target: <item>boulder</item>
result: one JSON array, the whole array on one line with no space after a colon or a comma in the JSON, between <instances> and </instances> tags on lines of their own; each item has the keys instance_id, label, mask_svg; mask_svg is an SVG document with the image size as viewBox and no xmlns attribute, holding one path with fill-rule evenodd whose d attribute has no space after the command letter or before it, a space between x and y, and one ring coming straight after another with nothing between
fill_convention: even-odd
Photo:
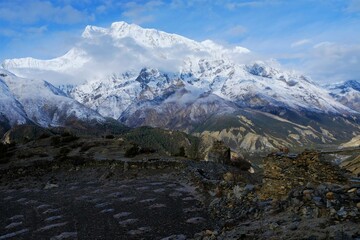
<instances>
[{"instance_id":1,"label":"boulder","mask_svg":"<svg viewBox=\"0 0 360 240\"><path fill-rule=\"evenodd\" d=\"M224 144L222 141L215 141L207 154L206 160L208 161L225 164L229 164L231 161L231 153L230 148L225 145Z\"/></svg>"}]
</instances>

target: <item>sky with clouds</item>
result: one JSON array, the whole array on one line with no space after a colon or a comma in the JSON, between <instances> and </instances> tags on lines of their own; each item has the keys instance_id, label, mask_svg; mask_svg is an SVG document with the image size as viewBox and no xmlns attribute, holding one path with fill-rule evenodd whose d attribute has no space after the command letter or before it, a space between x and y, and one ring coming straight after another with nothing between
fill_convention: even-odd
<instances>
[{"instance_id":1,"label":"sky with clouds","mask_svg":"<svg viewBox=\"0 0 360 240\"><path fill-rule=\"evenodd\" d=\"M80 37L82 32L86 25L93 25L107 27L114 21L125 21L138 24L143 27L148 27L179 34L192 39L201 41L207 39L226 45L238 45L246 47L265 59L274 58L286 67L302 71L316 81L324 83L352 79L360 80L360 0L136 0L130 1L108 0L0 0L0 63L5 59L31 56L36 58L47 59L62 55L69 50Z\"/></svg>"}]
</instances>

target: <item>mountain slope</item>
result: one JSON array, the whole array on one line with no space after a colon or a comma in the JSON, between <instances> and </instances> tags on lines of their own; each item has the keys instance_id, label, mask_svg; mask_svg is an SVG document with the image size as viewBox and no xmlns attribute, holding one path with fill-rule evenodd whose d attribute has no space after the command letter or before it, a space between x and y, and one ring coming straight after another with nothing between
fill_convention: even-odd
<instances>
[{"instance_id":1,"label":"mountain slope","mask_svg":"<svg viewBox=\"0 0 360 240\"><path fill-rule=\"evenodd\" d=\"M74 120L85 121L104 121L104 119L96 112L87 108L81 104L65 95L62 91L45 81L21 78L5 70L0 69L1 76L0 81L8 88L4 88L9 92L2 93L0 96L3 97L10 96L11 103L7 104L8 108L1 111L7 116L12 116L12 112L19 113L13 117L16 120L10 121L11 125L25 123L26 121L26 117L35 123L45 127L50 126L60 126L65 125Z\"/></svg>"},{"instance_id":2,"label":"mountain slope","mask_svg":"<svg viewBox=\"0 0 360 240\"><path fill-rule=\"evenodd\" d=\"M328 85L327 87L330 91L333 97L338 101L344 105L358 112L360 112L360 82L359 82L355 80L348 80L350 81L345 81L345 82L332 85Z\"/></svg>"},{"instance_id":3,"label":"mountain slope","mask_svg":"<svg viewBox=\"0 0 360 240\"><path fill-rule=\"evenodd\" d=\"M6 83L3 79L7 77L8 73L7 72L0 69L0 112L2 115L3 121L7 120L10 125L20 124L24 124L29 121L28 120L27 116L22 106L17 100L11 91Z\"/></svg>"}]
</instances>

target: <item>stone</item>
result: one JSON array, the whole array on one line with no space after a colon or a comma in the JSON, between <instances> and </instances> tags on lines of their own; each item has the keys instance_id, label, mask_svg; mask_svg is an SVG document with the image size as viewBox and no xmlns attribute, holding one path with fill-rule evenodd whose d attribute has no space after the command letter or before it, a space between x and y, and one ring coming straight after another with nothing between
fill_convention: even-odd
<instances>
[{"instance_id":1,"label":"stone","mask_svg":"<svg viewBox=\"0 0 360 240\"><path fill-rule=\"evenodd\" d=\"M49 230L55 228L61 227L67 224L67 222L61 222L63 223L58 223L47 225L37 230L40 232Z\"/></svg>"},{"instance_id":2,"label":"stone","mask_svg":"<svg viewBox=\"0 0 360 240\"><path fill-rule=\"evenodd\" d=\"M328 200L332 200L336 197L334 197L334 193L332 192L328 192L326 193L326 197Z\"/></svg>"},{"instance_id":3,"label":"stone","mask_svg":"<svg viewBox=\"0 0 360 240\"><path fill-rule=\"evenodd\" d=\"M332 215L332 216L338 213L337 212L334 208L333 208L331 206L330 211L330 215Z\"/></svg>"},{"instance_id":4,"label":"stone","mask_svg":"<svg viewBox=\"0 0 360 240\"><path fill-rule=\"evenodd\" d=\"M313 209L309 207L303 207L302 209L301 207L301 212L303 216L310 218L311 218L313 213Z\"/></svg>"},{"instance_id":5,"label":"stone","mask_svg":"<svg viewBox=\"0 0 360 240\"><path fill-rule=\"evenodd\" d=\"M244 188L245 191L252 192L255 190L255 186L252 184L247 184Z\"/></svg>"},{"instance_id":6,"label":"stone","mask_svg":"<svg viewBox=\"0 0 360 240\"><path fill-rule=\"evenodd\" d=\"M25 217L22 215L16 215L11 217L10 216L9 220L14 221L12 220L22 219Z\"/></svg>"},{"instance_id":7,"label":"stone","mask_svg":"<svg viewBox=\"0 0 360 240\"><path fill-rule=\"evenodd\" d=\"M221 141L215 141L207 154L207 160L210 161L219 163L226 164L231 162L231 152L229 147L225 146L225 144Z\"/></svg>"},{"instance_id":8,"label":"stone","mask_svg":"<svg viewBox=\"0 0 360 240\"><path fill-rule=\"evenodd\" d=\"M18 235L25 234L23 233L28 233L29 231L29 229L27 228L25 229L24 229L14 232L8 233L4 235L0 235L0 239L5 239L12 238Z\"/></svg>"},{"instance_id":9,"label":"stone","mask_svg":"<svg viewBox=\"0 0 360 240\"><path fill-rule=\"evenodd\" d=\"M316 206L319 207L323 207L324 206L324 202L323 202L321 197L319 197L315 196L314 198L313 196L313 200Z\"/></svg>"},{"instance_id":10,"label":"stone","mask_svg":"<svg viewBox=\"0 0 360 240\"><path fill-rule=\"evenodd\" d=\"M165 204L155 203L157 204L150 205L149 208L150 209L163 208L167 206Z\"/></svg>"},{"instance_id":11,"label":"stone","mask_svg":"<svg viewBox=\"0 0 360 240\"><path fill-rule=\"evenodd\" d=\"M245 196L244 191L245 190L241 187L237 185L236 186L235 185L233 189L233 193L235 197L235 198L240 199L242 199L243 196Z\"/></svg>"},{"instance_id":12,"label":"stone","mask_svg":"<svg viewBox=\"0 0 360 240\"><path fill-rule=\"evenodd\" d=\"M52 216L45 219L46 222L48 222L60 219L63 217L60 215L56 215L58 216Z\"/></svg>"},{"instance_id":13,"label":"stone","mask_svg":"<svg viewBox=\"0 0 360 240\"><path fill-rule=\"evenodd\" d=\"M128 231L128 234L131 235L142 235L147 232L151 231L151 228L149 227L140 227L140 228L133 230Z\"/></svg>"},{"instance_id":14,"label":"stone","mask_svg":"<svg viewBox=\"0 0 360 240\"><path fill-rule=\"evenodd\" d=\"M315 188L313 183L312 182L308 182L306 185L306 188L309 189L314 189Z\"/></svg>"},{"instance_id":15,"label":"stone","mask_svg":"<svg viewBox=\"0 0 360 240\"><path fill-rule=\"evenodd\" d=\"M294 231L298 229L298 223L293 223L289 226L289 230Z\"/></svg>"},{"instance_id":16,"label":"stone","mask_svg":"<svg viewBox=\"0 0 360 240\"><path fill-rule=\"evenodd\" d=\"M328 190L327 186L323 184L319 184L321 185L318 185L316 189L319 194L326 194L324 193L328 191Z\"/></svg>"},{"instance_id":17,"label":"stone","mask_svg":"<svg viewBox=\"0 0 360 240\"><path fill-rule=\"evenodd\" d=\"M234 175L230 172L228 172L223 175L223 179L227 182L233 182L234 180Z\"/></svg>"},{"instance_id":18,"label":"stone","mask_svg":"<svg viewBox=\"0 0 360 240\"><path fill-rule=\"evenodd\" d=\"M215 196L218 198L222 197L223 195L222 187L221 189L218 185L215 189Z\"/></svg>"},{"instance_id":19,"label":"stone","mask_svg":"<svg viewBox=\"0 0 360 240\"><path fill-rule=\"evenodd\" d=\"M132 214L131 212L121 212L112 216L117 219L119 218L126 217Z\"/></svg>"},{"instance_id":20,"label":"stone","mask_svg":"<svg viewBox=\"0 0 360 240\"><path fill-rule=\"evenodd\" d=\"M279 226L279 224L275 223L271 223L269 226L270 229L273 230L277 229Z\"/></svg>"},{"instance_id":21,"label":"stone","mask_svg":"<svg viewBox=\"0 0 360 240\"><path fill-rule=\"evenodd\" d=\"M77 239L77 232L64 232L60 234L51 238L50 240L55 240L70 239Z\"/></svg>"},{"instance_id":22,"label":"stone","mask_svg":"<svg viewBox=\"0 0 360 240\"><path fill-rule=\"evenodd\" d=\"M129 169L129 163L125 161L123 167L124 172L128 171Z\"/></svg>"},{"instance_id":23,"label":"stone","mask_svg":"<svg viewBox=\"0 0 360 240\"><path fill-rule=\"evenodd\" d=\"M44 188L46 190L56 188L60 187L57 185L59 184L54 184L49 182L47 182Z\"/></svg>"},{"instance_id":24,"label":"stone","mask_svg":"<svg viewBox=\"0 0 360 240\"><path fill-rule=\"evenodd\" d=\"M348 193L352 193L357 191L357 188L352 188L347 191Z\"/></svg>"},{"instance_id":25,"label":"stone","mask_svg":"<svg viewBox=\"0 0 360 240\"><path fill-rule=\"evenodd\" d=\"M6 226L5 225L5 229L11 229L19 226L23 224L23 222L21 221L19 222L15 222L11 223Z\"/></svg>"},{"instance_id":26,"label":"stone","mask_svg":"<svg viewBox=\"0 0 360 240\"><path fill-rule=\"evenodd\" d=\"M303 192L303 196L305 200L311 200L312 198L312 193L315 191L311 190L304 190Z\"/></svg>"},{"instance_id":27,"label":"stone","mask_svg":"<svg viewBox=\"0 0 360 240\"><path fill-rule=\"evenodd\" d=\"M168 237L163 238L160 240L186 240L187 238L185 235L181 234L179 235L172 235Z\"/></svg>"},{"instance_id":28,"label":"stone","mask_svg":"<svg viewBox=\"0 0 360 240\"><path fill-rule=\"evenodd\" d=\"M360 203L359 201L356 205L357 208L360 209Z\"/></svg>"},{"instance_id":29,"label":"stone","mask_svg":"<svg viewBox=\"0 0 360 240\"><path fill-rule=\"evenodd\" d=\"M202 217L194 217L189 219L188 220L187 218L186 223L194 224L198 224L203 222L206 220Z\"/></svg>"},{"instance_id":30,"label":"stone","mask_svg":"<svg viewBox=\"0 0 360 240\"><path fill-rule=\"evenodd\" d=\"M213 231L207 229L205 232L205 235L210 236L215 235Z\"/></svg>"},{"instance_id":31,"label":"stone","mask_svg":"<svg viewBox=\"0 0 360 240\"><path fill-rule=\"evenodd\" d=\"M303 191L304 196L305 195L309 195L313 193L315 191L311 190L307 190L309 189Z\"/></svg>"},{"instance_id":32,"label":"stone","mask_svg":"<svg viewBox=\"0 0 360 240\"><path fill-rule=\"evenodd\" d=\"M139 219L127 219L119 222L120 225L125 227L126 226L136 223L138 220Z\"/></svg>"}]
</instances>

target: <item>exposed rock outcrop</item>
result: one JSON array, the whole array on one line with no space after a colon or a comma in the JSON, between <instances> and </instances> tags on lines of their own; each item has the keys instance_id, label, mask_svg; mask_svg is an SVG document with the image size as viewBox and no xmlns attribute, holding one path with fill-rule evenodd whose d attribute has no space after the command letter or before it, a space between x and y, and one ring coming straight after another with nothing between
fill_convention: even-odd
<instances>
[{"instance_id":1,"label":"exposed rock outcrop","mask_svg":"<svg viewBox=\"0 0 360 240\"><path fill-rule=\"evenodd\" d=\"M264 159L264 172L263 185L260 194L261 198L266 199L270 198L273 199L279 199L286 198L291 190L297 187L304 186L308 183L319 185L318 184L327 182L334 183L346 183L346 179L343 175L342 170L338 167L333 165L329 162L325 161L318 152L308 152L306 151L296 156L279 154L271 154Z\"/></svg>"},{"instance_id":2,"label":"exposed rock outcrop","mask_svg":"<svg viewBox=\"0 0 360 240\"><path fill-rule=\"evenodd\" d=\"M223 142L219 141L215 141L207 154L205 159L208 161L225 164L229 164L230 163L231 153L230 148L223 144Z\"/></svg>"}]
</instances>

